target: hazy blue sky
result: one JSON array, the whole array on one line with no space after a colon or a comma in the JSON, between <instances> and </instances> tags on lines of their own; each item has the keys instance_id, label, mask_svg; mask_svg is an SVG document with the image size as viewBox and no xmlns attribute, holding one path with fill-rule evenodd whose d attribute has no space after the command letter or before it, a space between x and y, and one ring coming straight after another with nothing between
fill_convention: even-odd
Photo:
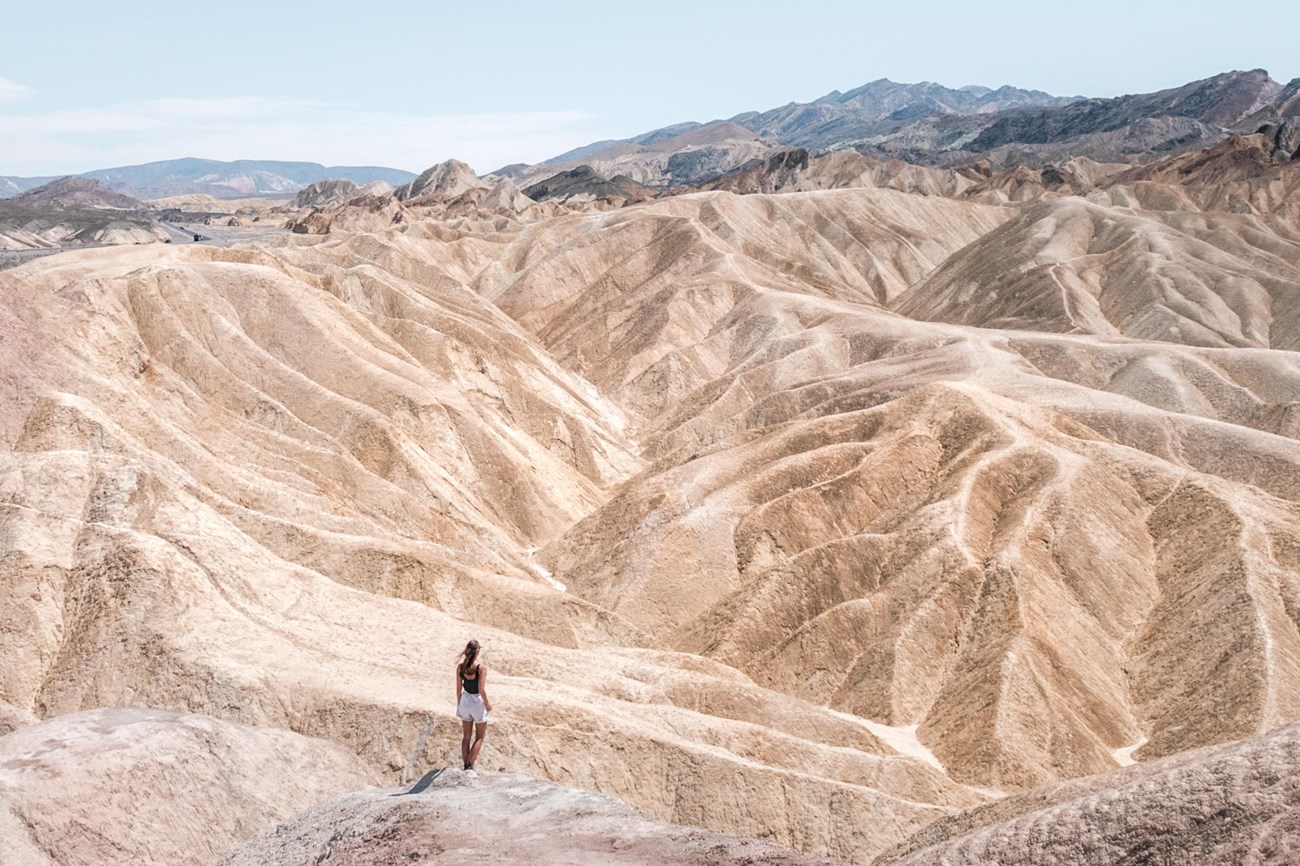
<instances>
[{"instance_id":1,"label":"hazy blue sky","mask_svg":"<svg viewBox=\"0 0 1300 866\"><path fill-rule=\"evenodd\" d=\"M346 3L227 0L220 2L65 1L57 5L8 3L0 17L0 174L54 174L183 156L308 160L334 164L381 164L417 170L454 155L482 172L509 162L538 160L598 138L623 137L681 120L707 120L804 100L885 77L898 81L1021 86L1062 94L1109 96L1173 86L1231 69L1266 68L1281 82L1300 75L1300 9L1293 1L1241 4L1094 0L1090 3L852 2L801 0L534 3L505 0Z\"/></svg>"}]
</instances>

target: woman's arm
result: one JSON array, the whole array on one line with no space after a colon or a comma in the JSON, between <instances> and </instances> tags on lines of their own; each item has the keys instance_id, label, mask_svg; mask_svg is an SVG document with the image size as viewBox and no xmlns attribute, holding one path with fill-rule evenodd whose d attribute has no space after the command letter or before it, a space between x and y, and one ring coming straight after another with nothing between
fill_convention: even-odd
<instances>
[{"instance_id":1,"label":"woman's arm","mask_svg":"<svg viewBox=\"0 0 1300 866\"><path fill-rule=\"evenodd\" d=\"M461 679L459 667L455 668L456 686L456 704L459 705L462 694L462 679Z\"/></svg>"},{"instance_id":2,"label":"woman's arm","mask_svg":"<svg viewBox=\"0 0 1300 866\"><path fill-rule=\"evenodd\" d=\"M492 702L488 696L486 678L487 680L487 667L480 664L478 673L480 694L484 702L485 708L490 712L492 709Z\"/></svg>"}]
</instances>

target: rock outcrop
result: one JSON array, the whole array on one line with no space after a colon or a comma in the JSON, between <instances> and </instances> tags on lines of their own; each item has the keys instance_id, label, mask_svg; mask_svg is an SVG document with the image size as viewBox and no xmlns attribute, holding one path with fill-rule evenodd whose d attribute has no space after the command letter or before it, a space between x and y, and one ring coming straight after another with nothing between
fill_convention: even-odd
<instances>
[{"instance_id":1,"label":"rock outcrop","mask_svg":"<svg viewBox=\"0 0 1300 866\"><path fill-rule=\"evenodd\" d=\"M318 807L242 845L221 862L221 866L281 866L328 861L336 866L382 866L407 860L427 864L458 864L488 861L501 866L545 866L597 862L611 866L809 866L834 866L829 860L778 848L771 843L650 821L612 798L560 787L519 775L451 769L434 771L411 788L353 793Z\"/></svg>"}]
</instances>

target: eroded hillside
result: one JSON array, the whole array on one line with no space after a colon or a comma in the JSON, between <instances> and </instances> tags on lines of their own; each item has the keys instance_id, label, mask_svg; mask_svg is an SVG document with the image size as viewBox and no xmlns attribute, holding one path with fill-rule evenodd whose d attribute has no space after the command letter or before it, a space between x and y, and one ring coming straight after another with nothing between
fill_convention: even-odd
<instances>
[{"instance_id":1,"label":"eroded hillside","mask_svg":"<svg viewBox=\"0 0 1300 866\"><path fill-rule=\"evenodd\" d=\"M1261 733L1300 717L1300 355L1295 354L1298 233L1286 210L1231 215L1155 170L1097 195L964 200L965 182L920 189L838 189L750 195L705 191L607 211L520 203L516 192L468 188L457 203L380 198L337 211L330 235L286 237L270 248L136 248L68 253L1 274L0 555L5 559L0 704L16 721L120 704L184 711L327 738L393 779L447 763L460 729L452 714L451 660L469 636L485 643L498 710L487 762L612 795L654 816L865 862L943 817L1002 794Z\"/></svg>"}]
</instances>

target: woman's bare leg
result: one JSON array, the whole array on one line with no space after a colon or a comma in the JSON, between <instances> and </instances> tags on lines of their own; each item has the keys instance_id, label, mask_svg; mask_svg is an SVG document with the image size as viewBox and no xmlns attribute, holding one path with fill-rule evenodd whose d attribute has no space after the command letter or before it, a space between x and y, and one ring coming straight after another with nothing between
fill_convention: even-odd
<instances>
[{"instance_id":1,"label":"woman's bare leg","mask_svg":"<svg viewBox=\"0 0 1300 866\"><path fill-rule=\"evenodd\" d=\"M463 733L461 746L462 764L468 764L472 763L471 754L471 738L474 727L474 723L470 721L462 721Z\"/></svg>"},{"instance_id":2,"label":"woman's bare leg","mask_svg":"<svg viewBox=\"0 0 1300 866\"><path fill-rule=\"evenodd\" d=\"M468 750L468 763L472 766L475 764L483 745L487 727L487 723L478 723L473 726L475 730L476 737L471 748ZM466 723L467 727L470 724Z\"/></svg>"}]
</instances>

